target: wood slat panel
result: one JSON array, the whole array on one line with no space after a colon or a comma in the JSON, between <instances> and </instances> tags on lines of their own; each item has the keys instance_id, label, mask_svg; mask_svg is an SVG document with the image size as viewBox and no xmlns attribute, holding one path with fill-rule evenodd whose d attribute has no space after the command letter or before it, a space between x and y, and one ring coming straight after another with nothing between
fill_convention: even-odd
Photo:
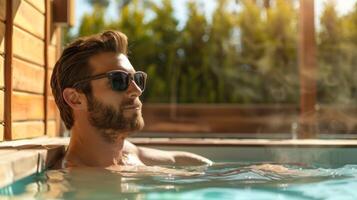
<instances>
[{"instance_id":1,"label":"wood slat panel","mask_svg":"<svg viewBox=\"0 0 357 200\"><path fill-rule=\"evenodd\" d=\"M3 122L4 120L4 91L0 91L0 122Z\"/></svg>"},{"instance_id":2,"label":"wood slat panel","mask_svg":"<svg viewBox=\"0 0 357 200\"><path fill-rule=\"evenodd\" d=\"M44 70L45 72L44 68L35 65L25 61L15 58L13 60L13 88L17 90L32 92L36 93L43 94L44 90Z\"/></svg>"},{"instance_id":3,"label":"wood slat panel","mask_svg":"<svg viewBox=\"0 0 357 200\"><path fill-rule=\"evenodd\" d=\"M13 51L14 55L20 58L25 59L28 61L33 62L42 66L44 66L44 41L35 37L28 33L16 27L14 27L13 32Z\"/></svg>"},{"instance_id":4,"label":"wood slat panel","mask_svg":"<svg viewBox=\"0 0 357 200\"><path fill-rule=\"evenodd\" d=\"M58 136L56 132L56 121L54 120L49 120L47 123L47 132L46 130L47 136L54 137Z\"/></svg>"},{"instance_id":5,"label":"wood slat panel","mask_svg":"<svg viewBox=\"0 0 357 200\"><path fill-rule=\"evenodd\" d=\"M5 21L6 17L6 0L1 0L0 3L0 21Z\"/></svg>"},{"instance_id":6,"label":"wood slat panel","mask_svg":"<svg viewBox=\"0 0 357 200\"><path fill-rule=\"evenodd\" d=\"M45 12L45 1L43 0L25 0L37 9L42 13L44 14Z\"/></svg>"},{"instance_id":7,"label":"wood slat panel","mask_svg":"<svg viewBox=\"0 0 357 200\"><path fill-rule=\"evenodd\" d=\"M5 77L4 72L4 57L2 56L0 56L0 87L4 87L4 75Z\"/></svg>"},{"instance_id":8,"label":"wood slat panel","mask_svg":"<svg viewBox=\"0 0 357 200\"><path fill-rule=\"evenodd\" d=\"M4 52L5 46L4 48L5 44L5 23L1 22L0 23L0 54L3 54Z\"/></svg>"},{"instance_id":9,"label":"wood slat panel","mask_svg":"<svg viewBox=\"0 0 357 200\"><path fill-rule=\"evenodd\" d=\"M45 135L44 134L44 122L42 121L28 121L26 122L13 122L12 125L12 139L18 139L31 138L41 136Z\"/></svg>"},{"instance_id":10,"label":"wood slat panel","mask_svg":"<svg viewBox=\"0 0 357 200\"><path fill-rule=\"evenodd\" d=\"M56 112L57 114L57 107L55 102L54 97L50 96L48 98L48 118L49 120L53 120L56 119L57 115Z\"/></svg>"},{"instance_id":11,"label":"wood slat panel","mask_svg":"<svg viewBox=\"0 0 357 200\"><path fill-rule=\"evenodd\" d=\"M56 52L56 46L52 45L51 44L48 48L48 65L49 69L53 69L55 64L57 60L56 55L57 57Z\"/></svg>"},{"instance_id":12,"label":"wood slat panel","mask_svg":"<svg viewBox=\"0 0 357 200\"><path fill-rule=\"evenodd\" d=\"M3 141L4 139L4 126L2 125L0 125L0 141Z\"/></svg>"},{"instance_id":13,"label":"wood slat panel","mask_svg":"<svg viewBox=\"0 0 357 200\"><path fill-rule=\"evenodd\" d=\"M59 41L58 36L58 32L62 31L61 30L61 28L57 26L55 27L53 27L53 31L50 33L52 33L50 37L50 44L54 46L55 46L59 43L56 43Z\"/></svg>"},{"instance_id":14,"label":"wood slat panel","mask_svg":"<svg viewBox=\"0 0 357 200\"><path fill-rule=\"evenodd\" d=\"M35 8L25 1L17 0L15 0L14 4L16 5L13 6L17 6L16 4L19 4L17 10L14 14L14 24L19 27L37 36L42 39L44 39L44 27L45 19L44 15L37 10Z\"/></svg>"},{"instance_id":15,"label":"wood slat panel","mask_svg":"<svg viewBox=\"0 0 357 200\"><path fill-rule=\"evenodd\" d=\"M40 95L31 94L22 92L13 92L12 103L12 115L13 121L24 120L43 120L44 118L44 96Z\"/></svg>"},{"instance_id":16,"label":"wood slat panel","mask_svg":"<svg viewBox=\"0 0 357 200\"><path fill-rule=\"evenodd\" d=\"M48 84L47 82L48 86L48 94L47 92L48 96L54 97L53 96L52 89L50 85L51 78L53 71L52 69L48 69Z\"/></svg>"},{"instance_id":17,"label":"wood slat panel","mask_svg":"<svg viewBox=\"0 0 357 200\"><path fill-rule=\"evenodd\" d=\"M6 19L5 30L6 40L4 40L4 45L6 50L4 67L5 75L5 90L7 90L5 97L4 96L5 100L4 113L7 113L4 117L4 139L7 140L12 139L12 133L11 135L12 127L12 112L11 108L12 108L11 104L12 100L12 69L13 47L13 19L14 7L12 7L12 1L8 0L7 0L6 11ZM11 4L8 3L11 2Z\"/></svg>"}]
</instances>

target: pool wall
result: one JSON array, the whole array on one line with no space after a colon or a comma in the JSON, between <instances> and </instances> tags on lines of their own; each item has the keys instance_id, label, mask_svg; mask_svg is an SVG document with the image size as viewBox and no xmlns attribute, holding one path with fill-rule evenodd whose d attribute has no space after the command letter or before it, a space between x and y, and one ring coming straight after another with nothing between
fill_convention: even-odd
<instances>
[{"instance_id":1,"label":"pool wall","mask_svg":"<svg viewBox=\"0 0 357 200\"><path fill-rule=\"evenodd\" d=\"M324 167L339 167L348 164L357 164L357 148L318 147L247 147L249 146L241 147L225 147L221 146L217 147L205 147L203 146L199 147L195 146L177 147L178 146L173 147L167 146L149 145L146 147L150 147L164 150L187 151L195 153L206 157L215 162L264 162L287 163L312 164Z\"/></svg>"}]
</instances>

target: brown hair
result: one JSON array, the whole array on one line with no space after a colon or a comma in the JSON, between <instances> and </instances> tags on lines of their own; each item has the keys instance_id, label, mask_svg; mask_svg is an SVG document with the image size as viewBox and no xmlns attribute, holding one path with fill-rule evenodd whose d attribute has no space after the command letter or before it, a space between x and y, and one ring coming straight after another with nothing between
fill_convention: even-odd
<instances>
[{"instance_id":1,"label":"brown hair","mask_svg":"<svg viewBox=\"0 0 357 200\"><path fill-rule=\"evenodd\" d=\"M56 63L51 78L51 86L55 101L59 109L61 117L67 129L71 129L74 123L74 120L71 107L65 102L62 94L64 89L67 88L72 87L74 83L86 77L91 76L92 70L88 62L90 57L99 53L106 52L111 52L127 54L127 39L126 35L118 31L107 31L100 34L80 38L69 44L63 51L62 55ZM90 83L82 83L76 88L87 95L91 95L91 88Z\"/></svg>"}]
</instances>

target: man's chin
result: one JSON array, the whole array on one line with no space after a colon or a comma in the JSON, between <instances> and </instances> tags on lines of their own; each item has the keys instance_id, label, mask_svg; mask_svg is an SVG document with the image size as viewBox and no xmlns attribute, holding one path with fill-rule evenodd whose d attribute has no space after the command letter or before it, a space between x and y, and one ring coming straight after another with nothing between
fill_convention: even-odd
<instances>
[{"instance_id":1,"label":"man's chin","mask_svg":"<svg viewBox=\"0 0 357 200\"><path fill-rule=\"evenodd\" d=\"M131 133L129 134L132 134L142 130L144 127L144 121L142 117L140 115L139 117L135 117L137 118L133 120L130 124L129 132L130 131Z\"/></svg>"}]
</instances>

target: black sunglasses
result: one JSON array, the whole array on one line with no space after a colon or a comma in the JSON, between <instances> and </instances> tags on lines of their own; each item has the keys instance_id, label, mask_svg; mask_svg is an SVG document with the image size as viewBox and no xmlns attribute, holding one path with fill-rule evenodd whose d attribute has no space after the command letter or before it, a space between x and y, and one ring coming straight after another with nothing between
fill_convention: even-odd
<instances>
[{"instance_id":1,"label":"black sunglasses","mask_svg":"<svg viewBox=\"0 0 357 200\"><path fill-rule=\"evenodd\" d=\"M88 81L95 80L103 78L108 78L111 84L112 89L115 91L126 91L129 86L131 80L134 80L135 84L143 91L145 90L147 76L146 72L138 71L133 74L124 71L118 70L114 70L105 73L92 76L86 78L75 83L72 87L75 88L80 84Z\"/></svg>"}]
</instances>

